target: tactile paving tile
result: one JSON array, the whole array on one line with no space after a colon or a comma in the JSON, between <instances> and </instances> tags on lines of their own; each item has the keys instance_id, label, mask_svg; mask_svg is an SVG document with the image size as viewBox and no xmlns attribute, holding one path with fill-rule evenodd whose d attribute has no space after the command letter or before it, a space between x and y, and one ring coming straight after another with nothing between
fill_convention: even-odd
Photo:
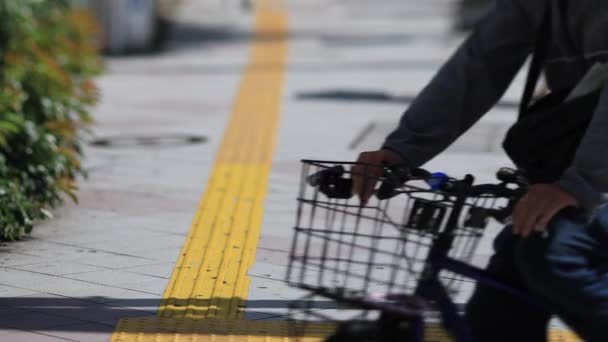
<instances>
[{"instance_id":1,"label":"tactile paving tile","mask_svg":"<svg viewBox=\"0 0 608 342\"><path fill-rule=\"evenodd\" d=\"M206 320L188 319L154 318L144 318L140 319L123 319L119 324L111 342L204 342L234 342L238 341L253 342L321 342L335 331L335 325L327 323L306 323L305 329L295 329L291 323L283 321ZM556 330L551 330L549 342L577 342L581 341L571 332ZM427 331L426 342L451 342L444 330L436 327L430 327ZM298 336L298 331L304 331L304 336Z\"/></svg>"}]
</instances>

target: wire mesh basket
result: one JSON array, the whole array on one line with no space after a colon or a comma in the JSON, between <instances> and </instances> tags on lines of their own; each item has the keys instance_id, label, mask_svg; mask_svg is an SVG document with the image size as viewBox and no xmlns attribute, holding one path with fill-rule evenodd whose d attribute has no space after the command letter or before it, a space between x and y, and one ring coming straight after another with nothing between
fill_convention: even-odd
<instances>
[{"instance_id":1,"label":"wire mesh basket","mask_svg":"<svg viewBox=\"0 0 608 342\"><path fill-rule=\"evenodd\" d=\"M400 175L396 169L365 164L360 175L363 183L376 181L365 177L374 168L381 168L378 184L382 184L369 202L364 205L352 193L353 163L314 161L303 161L297 218L286 280L292 286L307 290L314 294L366 310L379 309L405 315L411 314L411 308L424 310L425 304L415 298L416 289L428 265L429 251L441 236L449 236L452 245L445 250L449 257L466 262L470 261L492 217L491 213L509 205L508 200L489 195L467 196L461 208L455 205L458 199L457 193L438 189L454 180L442 174L414 174ZM444 271L440 274L443 283L450 293L456 294L466 280L459 276Z\"/></svg>"}]
</instances>

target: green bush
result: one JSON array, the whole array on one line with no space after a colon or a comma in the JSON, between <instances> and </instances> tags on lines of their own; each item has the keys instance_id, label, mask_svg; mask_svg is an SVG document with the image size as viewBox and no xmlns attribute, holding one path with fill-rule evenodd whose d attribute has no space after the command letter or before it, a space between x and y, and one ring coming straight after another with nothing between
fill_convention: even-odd
<instances>
[{"instance_id":1,"label":"green bush","mask_svg":"<svg viewBox=\"0 0 608 342\"><path fill-rule=\"evenodd\" d=\"M100 60L97 53L96 28L85 11L71 9L66 0L31 0L7 1L1 0L0 5L0 240L16 240L32 230L33 223L50 216L50 210L60 204L66 195L74 199L75 178L85 173L80 164L82 137L91 121L88 110L97 101L98 93L91 78L100 71Z\"/></svg>"}]
</instances>

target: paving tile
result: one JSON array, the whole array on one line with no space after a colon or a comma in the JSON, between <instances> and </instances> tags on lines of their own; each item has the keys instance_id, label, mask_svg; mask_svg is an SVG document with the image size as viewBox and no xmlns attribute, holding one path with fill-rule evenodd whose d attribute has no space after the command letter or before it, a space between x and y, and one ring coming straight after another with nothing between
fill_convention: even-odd
<instances>
[{"instance_id":1,"label":"paving tile","mask_svg":"<svg viewBox=\"0 0 608 342\"><path fill-rule=\"evenodd\" d=\"M17 316L22 314L28 310L23 310L12 306L4 305L1 301L0 304L0 318L6 316Z\"/></svg>"},{"instance_id":2,"label":"paving tile","mask_svg":"<svg viewBox=\"0 0 608 342\"><path fill-rule=\"evenodd\" d=\"M274 248L268 247L258 246L256 258L256 261L265 263L270 265L287 266L289 262L289 251L287 250L283 251L274 249L277 245L276 244ZM283 248L288 249L285 243Z\"/></svg>"},{"instance_id":3,"label":"paving tile","mask_svg":"<svg viewBox=\"0 0 608 342\"><path fill-rule=\"evenodd\" d=\"M181 248L173 247L175 248L168 248L157 250L143 250L136 252L140 257L149 259L154 261L153 263L163 262L172 263L176 262L180 254Z\"/></svg>"},{"instance_id":4,"label":"paving tile","mask_svg":"<svg viewBox=\"0 0 608 342\"><path fill-rule=\"evenodd\" d=\"M45 261L44 259L38 256L27 255L16 253L4 254L0 254L0 267L8 267L20 265L24 265L38 263Z\"/></svg>"},{"instance_id":5,"label":"paving tile","mask_svg":"<svg viewBox=\"0 0 608 342\"><path fill-rule=\"evenodd\" d=\"M151 314L156 314L160 305L162 301L161 297L156 299L151 299L129 300L124 300L113 302L107 303L112 305L127 308L133 310L144 312Z\"/></svg>"},{"instance_id":6,"label":"paving tile","mask_svg":"<svg viewBox=\"0 0 608 342\"><path fill-rule=\"evenodd\" d=\"M153 294L158 296L162 296L167 286L169 281L163 278L155 278L157 279L136 282L124 283L117 284L116 286L123 288L141 292Z\"/></svg>"},{"instance_id":7,"label":"paving tile","mask_svg":"<svg viewBox=\"0 0 608 342\"><path fill-rule=\"evenodd\" d=\"M59 327L56 329L49 331L39 331L49 336L76 341L89 342L108 342L114 330L113 326L91 323L84 323L86 324L81 324Z\"/></svg>"},{"instance_id":8,"label":"paving tile","mask_svg":"<svg viewBox=\"0 0 608 342\"><path fill-rule=\"evenodd\" d=\"M34 291L27 289L23 289L21 288L8 286L0 285L0 298L13 297L18 297L30 295L38 295L42 293L35 291Z\"/></svg>"},{"instance_id":9,"label":"paving tile","mask_svg":"<svg viewBox=\"0 0 608 342\"><path fill-rule=\"evenodd\" d=\"M41 223L34 234L35 237L50 243L54 242L65 245L71 244L76 245L88 242L94 242L103 239L107 236L110 225L107 223L112 222L121 217L116 212L99 210L88 209L80 206L76 207L70 205L66 203L67 205L57 210L57 214L55 219Z\"/></svg>"},{"instance_id":10,"label":"paving tile","mask_svg":"<svg viewBox=\"0 0 608 342\"><path fill-rule=\"evenodd\" d=\"M247 310L246 310L243 318L246 320L274 320L279 319L284 316L282 316L279 314L274 314L270 313Z\"/></svg>"},{"instance_id":11,"label":"paving tile","mask_svg":"<svg viewBox=\"0 0 608 342\"><path fill-rule=\"evenodd\" d=\"M97 303L89 300L51 295L47 295L43 297L37 296L30 296L14 298L0 298L0 309L6 308L4 315L10 315L14 312L20 315L22 311L33 312L50 316L75 319L81 321L100 323L111 320L123 317L138 317L147 315L140 311L136 311L126 307L117 305ZM122 300L126 303L136 306L141 302L149 303L158 299L133 299L131 300ZM3 315L1 310L0 315Z\"/></svg>"},{"instance_id":12,"label":"paving tile","mask_svg":"<svg viewBox=\"0 0 608 342\"><path fill-rule=\"evenodd\" d=\"M159 233L146 231L139 233L140 237L135 245L130 239L120 240L122 239L116 239L110 243L107 241L99 241L83 244L84 247L120 253L123 253L136 256L145 255L149 255L146 253L140 253L147 251L158 251L168 249L179 251L183 245L186 237L173 234Z\"/></svg>"},{"instance_id":13,"label":"paving tile","mask_svg":"<svg viewBox=\"0 0 608 342\"><path fill-rule=\"evenodd\" d=\"M100 251L95 250L83 247L76 246L72 247L58 245L54 248L57 250L48 250L32 251L32 253L35 253L45 259L43 262L47 262L51 261L56 262L74 262L78 263L78 260L99 255L100 255Z\"/></svg>"},{"instance_id":14,"label":"paving tile","mask_svg":"<svg viewBox=\"0 0 608 342\"><path fill-rule=\"evenodd\" d=\"M29 331L36 330L42 330L51 329L55 327L83 323L80 320L72 318L57 316L51 313L47 314L29 311L24 311L20 312L16 312L10 315L4 315L0 321L0 329L10 329L10 328Z\"/></svg>"},{"instance_id":15,"label":"paving tile","mask_svg":"<svg viewBox=\"0 0 608 342\"><path fill-rule=\"evenodd\" d=\"M0 341L15 342L57 342L74 341L63 338L56 337L38 333L25 331L13 330L0 330Z\"/></svg>"},{"instance_id":16,"label":"paving tile","mask_svg":"<svg viewBox=\"0 0 608 342\"><path fill-rule=\"evenodd\" d=\"M172 274L175 263L170 263L165 263L148 265L132 267L126 268L121 270L129 272L147 275L158 277L161 277L169 280Z\"/></svg>"},{"instance_id":17,"label":"paving tile","mask_svg":"<svg viewBox=\"0 0 608 342\"><path fill-rule=\"evenodd\" d=\"M96 284L79 280L65 278L11 269L0 269L0 285L4 285L28 289L34 291L58 295L75 298L85 298L91 301L103 303L110 301L115 301L124 299L143 298L157 298L158 296L137 291Z\"/></svg>"},{"instance_id":18,"label":"paving tile","mask_svg":"<svg viewBox=\"0 0 608 342\"><path fill-rule=\"evenodd\" d=\"M121 267L128 267L148 264L148 259L152 263L158 262L151 258L142 257L130 253L127 243L117 237L115 242L118 246L114 248L111 247L106 250L88 247L81 244L74 244L67 241L62 242L56 241L42 241L36 240L35 245L27 249L27 254L32 258L38 257L41 259L31 259L28 263L14 262L10 262L11 265L18 263L20 268L24 268L23 265L30 266L43 263L68 263L85 264L80 260L84 260L101 269L106 268L115 268L115 264L125 265ZM104 240L103 244L111 246L113 245ZM129 241L130 246L134 245L134 241ZM163 236L167 234L156 234L159 236Z\"/></svg>"},{"instance_id":19,"label":"paving tile","mask_svg":"<svg viewBox=\"0 0 608 342\"><path fill-rule=\"evenodd\" d=\"M130 272L122 270L101 270L103 271L98 271L75 274L67 275L64 277L71 279L81 280L97 284L120 287L120 284L133 283L142 283L148 281L154 281L162 283L166 283L166 279L162 278L154 277L147 275Z\"/></svg>"},{"instance_id":20,"label":"paving tile","mask_svg":"<svg viewBox=\"0 0 608 342\"><path fill-rule=\"evenodd\" d=\"M248 275L260 277L277 280L284 280L287 273L288 267L285 265L278 265L261 261L257 261L253 266L248 269Z\"/></svg>"},{"instance_id":21,"label":"paving tile","mask_svg":"<svg viewBox=\"0 0 608 342\"><path fill-rule=\"evenodd\" d=\"M157 263L158 261L154 259L150 258L137 257L133 256L125 255L117 255L101 253L97 253L96 255L90 255L83 258L73 259L72 261L88 265L114 269L139 266Z\"/></svg>"},{"instance_id":22,"label":"paving tile","mask_svg":"<svg viewBox=\"0 0 608 342\"><path fill-rule=\"evenodd\" d=\"M86 300L103 304L110 302L121 300L148 299L153 299L160 298L161 296L143 292L111 287L104 287L97 290L82 289L79 291L64 291L66 292L75 293L74 298L86 298Z\"/></svg>"},{"instance_id":23,"label":"paving tile","mask_svg":"<svg viewBox=\"0 0 608 342\"><path fill-rule=\"evenodd\" d=\"M76 274L104 270L105 268L73 262L61 261L54 262L46 262L38 264L25 265L21 266L15 266L11 268L25 271L29 271L34 272L57 276L72 274Z\"/></svg>"},{"instance_id":24,"label":"paving tile","mask_svg":"<svg viewBox=\"0 0 608 342\"><path fill-rule=\"evenodd\" d=\"M285 282L281 280L266 279L253 277L250 283L249 292L246 303L246 311L255 312L259 314L265 314L270 316L281 317L289 315L290 311L289 306L296 300L308 294L308 292L287 286ZM263 316L259 319L266 319Z\"/></svg>"}]
</instances>

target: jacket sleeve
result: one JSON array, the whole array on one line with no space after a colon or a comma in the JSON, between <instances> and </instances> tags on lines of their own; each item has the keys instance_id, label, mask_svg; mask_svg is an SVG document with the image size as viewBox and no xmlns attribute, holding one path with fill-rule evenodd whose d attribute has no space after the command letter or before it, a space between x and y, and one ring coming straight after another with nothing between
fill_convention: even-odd
<instances>
[{"instance_id":1,"label":"jacket sleeve","mask_svg":"<svg viewBox=\"0 0 608 342\"><path fill-rule=\"evenodd\" d=\"M544 1L538 0L497 0L495 6L476 28L471 35L440 70L412 104L402 117L398 128L388 136L382 147L399 153L409 165L419 166L427 162L445 149L467 130L498 102L533 49L536 29L542 17Z\"/></svg>"},{"instance_id":2,"label":"jacket sleeve","mask_svg":"<svg viewBox=\"0 0 608 342\"><path fill-rule=\"evenodd\" d=\"M599 204L608 202L608 148L608 86L604 86L595 114L576 154L573 164L564 174L559 182L561 187L575 196L581 205L590 215ZM586 3L588 8L583 13L592 13L579 16L577 20L581 29L579 35L582 39L582 47L586 56L592 64L596 62L606 62L608 58L602 53L597 53L608 50L608 37L604 33L608 27L608 18L605 14L608 10L608 2L599 0Z\"/></svg>"},{"instance_id":3,"label":"jacket sleeve","mask_svg":"<svg viewBox=\"0 0 608 342\"><path fill-rule=\"evenodd\" d=\"M603 202L608 201L606 194L608 194L608 154L606 150L608 147L608 86L604 86L598 107L587 131L575 156L573 164L564 174L559 182L559 184L563 189L572 194L577 198L581 207L590 212Z\"/></svg>"}]
</instances>

